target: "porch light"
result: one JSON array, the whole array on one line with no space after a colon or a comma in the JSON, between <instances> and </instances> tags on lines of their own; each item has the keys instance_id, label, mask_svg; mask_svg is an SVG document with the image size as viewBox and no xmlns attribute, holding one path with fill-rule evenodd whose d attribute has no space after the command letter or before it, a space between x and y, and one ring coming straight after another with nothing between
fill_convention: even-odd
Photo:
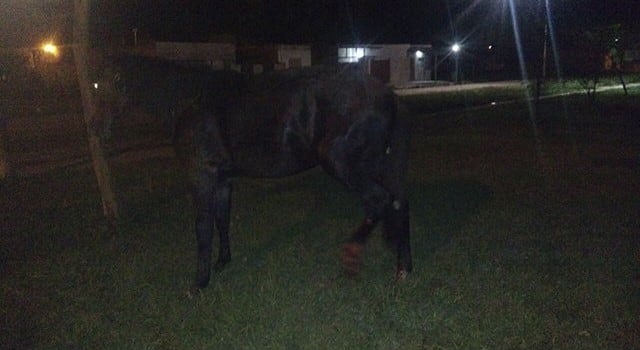
<instances>
[{"instance_id":1,"label":"porch light","mask_svg":"<svg viewBox=\"0 0 640 350\"><path fill-rule=\"evenodd\" d=\"M57 56L59 52L58 48L53 43L49 42L44 44L41 46L42 51L48 54L50 54L54 56Z\"/></svg>"}]
</instances>

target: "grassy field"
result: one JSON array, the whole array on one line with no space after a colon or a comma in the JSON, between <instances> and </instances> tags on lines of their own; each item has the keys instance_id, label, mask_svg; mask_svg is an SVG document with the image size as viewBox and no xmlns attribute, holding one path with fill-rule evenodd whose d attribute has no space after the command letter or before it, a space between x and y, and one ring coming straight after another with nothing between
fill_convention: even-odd
<instances>
[{"instance_id":1,"label":"grassy field","mask_svg":"<svg viewBox=\"0 0 640 350\"><path fill-rule=\"evenodd\" d=\"M353 281L343 275L339 262L341 244L362 216L357 198L319 170L284 179L264 181L241 179L234 182L235 197L231 225L233 260L227 269L215 276L202 298L188 299L185 294L193 276L195 253L192 206L185 190L187 186L174 159L165 156L135 161L115 160L113 170L125 218L116 237L111 237L104 228L95 180L86 165L7 179L0 190L0 349L639 349L640 343L640 88L623 97L617 90L599 94L595 106L583 96L542 101L535 114L540 140L534 141L527 105L515 104L484 109L424 115L414 114L409 186L412 209L414 272L404 283L393 282L394 258L377 234L369 244L361 276Z\"/></svg>"},{"instance_id":2,"label":"grassy field","mask_svg":"<svg viewBox=\"0 0 640 350\"><path fill-rule=\"evenodd\" d=\"M423 94L415 94L411 89L399 91L407 106L416 113L435 113L445 110L473 108L479 106L485 106L494 103L498 104L508 102L520 101L527 98L534 99L537 94L536 80L532 80L528 84L513 82L509 84L495 84L487 83L487 86L471 89L465 89L470 84L448 86L443 89L428 89L420 90ZM580 79L568 79L563 81L549 80L540 85L540 98L546 98L566 94L585 94L587 85L593 88L593 83ZM620 85L619 76L604 76L599 79L597 86L598 96L601 90ZM625 84L637 84L640 80L640 74L626 74L624 78ZM451 90L459 87L459 91Z\"/></svg>"}]
</instances>

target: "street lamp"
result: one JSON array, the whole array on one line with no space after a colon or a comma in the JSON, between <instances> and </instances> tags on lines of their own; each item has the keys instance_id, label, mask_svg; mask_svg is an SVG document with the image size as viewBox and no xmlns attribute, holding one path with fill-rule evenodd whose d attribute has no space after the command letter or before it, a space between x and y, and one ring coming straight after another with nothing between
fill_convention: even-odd
<instances>
[{"instance_id":1,"label":"street lamp","mask_svg":"<svg viewBox=\"0 0 640 350\"><path fill-rule=\"evenodd\" d=\"M455 65L454 80L457 85L460 81L459 80L459 53L461 49L461 48L460 44L456 43L454 43L451 47L451 51L454 55Z\"/></svg>"},{"instance_id":2,"label":"street lamp","mask_svg":"<svg viewBox=\"0 0 640 350\"><path fill-rule=\"evenodd\" d=\"M46 53L54 56L58 56L59 52L57 46L50 42L46 43L41 46L42 51Z\"/></svg>"}]
</instances>

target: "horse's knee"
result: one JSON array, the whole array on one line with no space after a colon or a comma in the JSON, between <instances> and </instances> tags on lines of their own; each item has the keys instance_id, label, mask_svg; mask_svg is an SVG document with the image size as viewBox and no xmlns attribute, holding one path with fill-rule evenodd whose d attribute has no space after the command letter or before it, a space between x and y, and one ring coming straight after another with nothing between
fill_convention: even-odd
<instances>
[{"instance_id":1,"label":"horse's knee","mask_svg":"<svg viewBox=\"0 0 640 350\"><path fill-rule=\"evenodd\" d=\"M374 183L366 185L367 188L363 190L361 195L362 199L362 203L367 217L377 220L383 215L385 210L391 202L392 198L390 193L380 185Z\"/></svg>"}]
</instances>

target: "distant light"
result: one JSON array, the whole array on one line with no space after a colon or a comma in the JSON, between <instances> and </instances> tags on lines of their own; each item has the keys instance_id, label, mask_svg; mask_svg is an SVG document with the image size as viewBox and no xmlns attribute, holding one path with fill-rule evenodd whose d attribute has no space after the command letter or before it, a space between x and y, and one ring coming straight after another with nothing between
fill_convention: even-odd
<instances>
[{"instance_id":1,"label":"distant light","mask_svg":"<svg viewBox=\"0 0 640 350\"><path fill-rule=\"evenodd\" d=\"M338 62L345 63L355 63L365 56L365 48L361 47L344 47L338 49Z\"/></svg>"},{"instance_id":2,"label":"distant light","mask_svg":"<svg viewBox=\"0 0 640 350\"><path fill-rule=\"evenodd\" d=\"M495 106L497 103L494 101L492 101L491 104L493 106Z\"/></svg>"},{"instance_id":3,"label":"distant light","mask_svg":"<svg viewBox=\"0 0 640 350\"><path fill-rule=\"evenodd\" d=\"M95 88L97 91L98 87L98 83L96 82L97 83L93 83L94 90Z\"/></svg>"},{"instance_id":4,"label":"distant light","mask_svg":"<svg viewBox=\"0 0 640 350\"><path fill-rule=\"evenodd\" d=\"M418 58L422 58L424 57L424 53L420 50L417 50L415 53L415 57Z\"/></svg>"},{"instance_id":5,"label":"distant light","mask_svg":"<svg viewBox=\"0 0 640 350\"><path fill-rule=\"evenodd\" d=\"M614 42L615 40L615 42L619 42L619 38L615 38Z\"/></svg>"},{"instance_id":6,"label":"distant light","mask_svg":"<svg viewBox=\"0 0 640 350\"><path fill-rule=\"evenodd\" d=\"M56 46L52 43L49 42L42 45L41 49L46 53L50 54L54 56L57 56L59 52L57 46Z\"/></svg>"},{"instance_id":7,"label":"distant light","mask_svg":"<svg viewBox=\"0 0 640 350\"><path fill-rule=\"evenodd\" d=\"M488 48L488 50L492 50L493 49L493 45L489 45Z\"/></svg>"},{"instance_id":8,"label":"distant light","mask_svg":"<svg viewBox=\"0 0 640 350\"><path fill-rule=\"evenodd\" d=\"M458 53L459 52L461 48L459 44L456 43L451 46L451 51L455 53Z\"/></svg>"}]
</instances>

